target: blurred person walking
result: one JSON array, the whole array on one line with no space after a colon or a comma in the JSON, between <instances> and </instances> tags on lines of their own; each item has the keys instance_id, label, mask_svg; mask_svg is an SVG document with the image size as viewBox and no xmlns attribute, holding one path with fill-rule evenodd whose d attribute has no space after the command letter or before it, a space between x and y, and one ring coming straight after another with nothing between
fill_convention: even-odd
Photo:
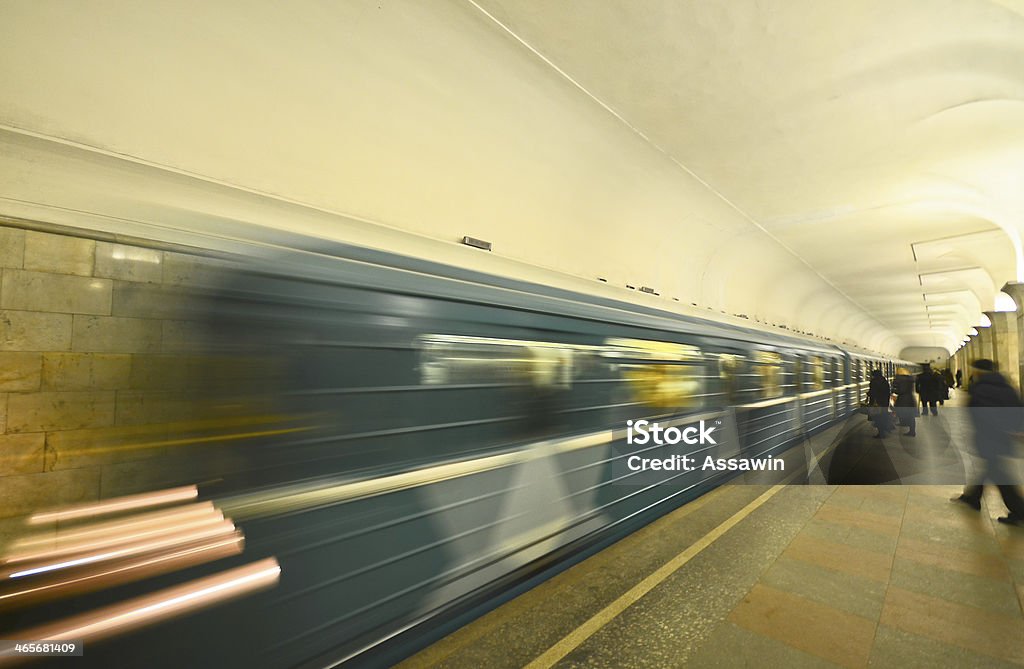
<instances>
[{"instance_id":1,"label":"blurred person walking","mask_svg":"<svg viewBox=\"0 0 1024 669\"><path fill-rule=\"evenodd\" d=\"M889 405L891 394L890 384L879 369L874 369L872 373L868 391L869 403L869 414L878 432L874 437L881 438L895 429L892 423L889 412Z\"/></svg>"},{"instance_id":2,"label":"blurred person walking","mask_svg":"<svg viewBox=\"0 0 1024 669\"><path fill-rule=\"evenodd\" d=\"M942 370L942 377L947 389L947 400L948 398L948 389L951 389L955 387L955 382L953 374L948 367Z\"/></svg>"},{"instance_id":3,"label":"blurred person walking","mask_svg":"<svg viewBox=\"0 0 1024 669\"><path fill-rule=\"evenodd\" d=\"M949 391L950 387L946 380L945 376L948 372L948 370L934 370L933 386L937 395L938 403L944 406L944 401L949 399L950 396Z\"/></svg>"},{"instance_id":4,"label":"blurred person walking","mask_svg":"<svg viewBox=\"0 0 1024 669\"><path fill-rule=\"evenodd\" d=\"M962 385L962 370L958 369L955 376L955 387L959 389Z\"/></svg>"},{"instance_id":5,"label":"blurred person walking","mask_svg":"<svg viewBox=\"0 0 1024 669\"><path fill-rule=\"evenodd\" d=\"M915 379L906 368L899 368L895 379L892 385L892 391L896 396L894 407L898 418L901 425L909 427L909 431L905 436L912 437L916 436L916 418L918 414L917 401L915 394Z\"/></svg>"},{"instance_id":6,"label":"blurred person walking","mask_svg":"<svg viewBox=\"0 0 1024 669\"><path fill-rule=\"evenodd\" d=\"M1009 461L1014 455L1016 432L1021 429L1024 412L1020 396L1001 374L996 371L994 363L987 359L979 359L972 364L972 382L968 390L970 418L975 432L975 449L978 456L984 460L984 469L976 475L975 484L966 486L962 494L954 500L968 505L979 511L985 481L995 483L1009 512L1008 516L997 518L1001 522L1024 527L1024 499L1017 485L1019 478L1013 475L1013 463Z\"/></svg>"}]
</instances>

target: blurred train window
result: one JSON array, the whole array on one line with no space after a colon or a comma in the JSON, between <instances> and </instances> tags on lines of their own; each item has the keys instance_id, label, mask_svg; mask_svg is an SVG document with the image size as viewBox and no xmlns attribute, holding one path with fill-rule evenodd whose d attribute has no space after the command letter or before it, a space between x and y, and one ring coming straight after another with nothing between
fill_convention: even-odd
<instances>
[{"instance_id":1,"label":"blurred train window","mask_svg":"<svg viewBox=\"0 0 1024 669\"><path fill-rule=\"evenodd\" d=\"M761 398L769 399L781 396L783 392L783 363L782 356L778 353L763 351L756 351L753 357L754 369L760 381Z\"/></svg>"},{"instance_id":2,"label":"blurred train window","mask_svg":"<svg viewBox=\"0 0 1024 669\"><path fill-rule=\"evenodd\" d=\"M424 335L419 338L421 380L424 385L501 383L530 385L545 388L567 389L572 385L574 356L574 349L592 348L559 343L449 335Z\"/></svg>"},{"instance_id":3,"label":"blurred train window","mask_svg":"<svg viewBox=\"0 0 1024 669\"><path fill-rule=\"evenodd\" d=\"M803 380L805 389L811 391L816 391L824 388L824 362L820 356L808 356L803 367Z\"/></svg>"},{"instance_id":4,"label":"blurred train window","mask_svg":"<svg viewBox=\"0 0 1024 669\"><path fill-rule=\"evenodd\" d=\"M735 354L719 354L719 377L723 391L728 400L732 401L736 400L739 392L739 378L742 368L743 357Z\"/></svg>"},{"instance_id":5,"label":"blurred train window","mask_svg":"<svg viewBox=\"0 0 1024 669\"><path fill-rule=\"evenodd\" d=\"M702 405L706 396L703 371L703 359L699 347L683 344L622 338L610 338L606 340L600 354L619 369L623 379L627 381L634 401L653 407L664 408L697 407Z\"/></svg>"}]
</instances>

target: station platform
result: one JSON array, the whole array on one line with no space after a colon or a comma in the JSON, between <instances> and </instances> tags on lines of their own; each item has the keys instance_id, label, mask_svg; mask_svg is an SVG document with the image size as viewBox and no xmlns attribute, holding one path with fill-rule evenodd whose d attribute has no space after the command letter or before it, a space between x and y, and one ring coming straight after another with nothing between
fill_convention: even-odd
<instances>
[{"instance_id":1,"label":"station platform","mask_svg":"<svg viewBox=\"0 0 1024 669\"><path fill-rule=\"evenodd\" d=\"M729 484L695 500L501 606L398 665L403 668L525 667L532 669L583 667L1005 667L1024 666L1024 529L995 522L1006 511L995 489L987 488L981 514L949 500L960 492L959 481L972 470L967 415L953 398L936 415L918 419L917 438L898 435L873 440L874 429L858 414L789 451L815 453L804 475L789 483L770 485Z\"/></svg>"}]
</instances>

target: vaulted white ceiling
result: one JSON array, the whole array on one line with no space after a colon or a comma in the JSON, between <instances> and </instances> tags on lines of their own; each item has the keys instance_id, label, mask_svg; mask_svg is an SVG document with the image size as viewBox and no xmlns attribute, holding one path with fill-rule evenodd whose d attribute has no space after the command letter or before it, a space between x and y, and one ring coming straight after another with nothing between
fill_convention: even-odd
<instances>
[{"instance_id":1,"label":"vaulted white ceiling","mask_svg":"<svg viewBox=\"0 0 1024 669\"><path fill-rule=\"evenodd\" d=\"M955 346L984 310L993 310L995 294L1005 282L1021 279L1021 232L1024 227L1024 2L906 0L898 1L738 0L733 2L473 0L486 13L758 223L846 295L913 346Z\"/></svg>"},{"instance_id":2,"label":"vaulted white ceiling","mask_svg":"<svg viewBox=\"0 0 1024 669\"><path fill-rule=\"evenodd\" d=\"M0 8L0 214L151 236L228 220L339 239L673 308L737 314L889 353L911 346L956 346L1006 282L1022 278L1024 211L1024 0L930 0L823 2L819 0L557 0L394 0L136 3L11 0ZM452 245L464 234L488 239L496 246L490 257ZM654 287L659 296L631 294L625 285Z\"/></svg>"}]
</instances>

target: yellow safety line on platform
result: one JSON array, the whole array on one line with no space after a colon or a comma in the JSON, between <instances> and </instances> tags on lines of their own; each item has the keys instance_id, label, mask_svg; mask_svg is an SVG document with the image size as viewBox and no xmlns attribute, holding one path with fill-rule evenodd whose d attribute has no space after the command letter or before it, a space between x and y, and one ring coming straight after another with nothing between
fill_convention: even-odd
<instances>
[{"instance_id":1,"label":"yellow safety line on platform","mask_svg":"<svg viewBox=\"0 0 1024 669\"><path fill-rule=\"evenodd\" d=\"M527 665L525 669L548 669L565 657L608 623L648 593L741 521L783 489L786 484L778 484L768 490L704 536L681 553L633 587Z\"/></svg>"}]
</instances>

